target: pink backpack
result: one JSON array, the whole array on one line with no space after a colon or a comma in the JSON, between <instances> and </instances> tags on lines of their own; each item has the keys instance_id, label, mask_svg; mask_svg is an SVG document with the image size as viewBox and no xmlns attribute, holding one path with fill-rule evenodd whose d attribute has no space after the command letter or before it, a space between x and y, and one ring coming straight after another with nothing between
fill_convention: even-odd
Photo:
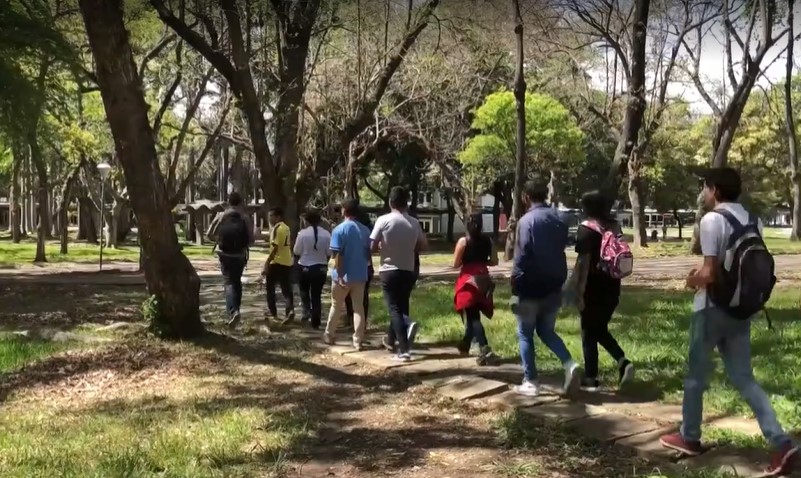
<instances>
[{"instance_id":1,"label":"pink backpack","mask_svg":"<svg viewBox=\"0 0 801 478\"><path fill-rule=\"evenodd\" d=\"M622 279L632 274L634 258L629 245L624 241L622 233L617 233L611 230L605 230L595 221L584 221L582 225L594 231L599 233L602 237L600 253L600 259L598 267L606 274L613 279Z\"/></svg>"}]
</instances>

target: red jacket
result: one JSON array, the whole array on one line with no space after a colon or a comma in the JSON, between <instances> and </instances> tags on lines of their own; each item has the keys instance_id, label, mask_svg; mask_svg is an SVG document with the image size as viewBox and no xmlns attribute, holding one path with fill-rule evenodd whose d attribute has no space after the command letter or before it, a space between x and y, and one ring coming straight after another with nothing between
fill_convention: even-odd
<instances>
[{"instance_id":1,"label":"red jacket","mask_svg":"<svg viewBox=\"0 0 801 478\"><path fill-rule=\"evenodd\" d=\"M466 264L461 269L460 274L456 282L454 292L454 303L456 311L460 313L467 308L477 306L486 317L492 318L494 311L493 291L494 286L489 276L489 271L486 265L480 264Z\"/></svg>"}]
</instances>

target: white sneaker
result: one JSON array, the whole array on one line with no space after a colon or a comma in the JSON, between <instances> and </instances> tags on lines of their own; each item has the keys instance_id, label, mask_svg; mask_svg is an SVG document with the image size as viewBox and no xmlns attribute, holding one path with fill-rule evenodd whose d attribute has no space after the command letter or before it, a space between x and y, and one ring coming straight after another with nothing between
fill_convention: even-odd
<instances>
[{"instance_id":1,"label":"white sneaker","mask_svg":"<svg viewBox=\"0 0 801 478\"><path fill-rule=\"evenodd\" d=\"M334 338L329 335L328 333L324 333L323 336L323 342L328 345L333 345L336 343L335 342Z\"/></svg>"},{"instance_id":2,"label":"white sneaker","mask_svg":"<svg viewBox=\"0 0 801 478\"><path fill-rule=\"evenodd\" d=\"M565 366L565 379L563 389L564 394L567 394L574 390L576 386L579 382L580 376L580 371L579 366L574 360L570 360Z\"/></svg>"},{"instance_id":3,"label":"white sneaker","mask_svg":"<svg viewBox=\"0 0 801 478\"><path fill-rule=\"evenodd\" d=\"M522 384L514 387L512 390L516 393L521 395L535 397L539 395L540 391L539 385L537 383L526 380L524 380Z\"/></svg>"},{"instance_id":4,"label":"white sneaker","mask_svg":"<svg viewBox=\"0 0 801 478\"><path fill-rule=\"evenodd\" d=\"M392 358L393 361L402 362L410 362L411 360L411 355L408 353L400 353Z\"/></svg>"}]
</instances>

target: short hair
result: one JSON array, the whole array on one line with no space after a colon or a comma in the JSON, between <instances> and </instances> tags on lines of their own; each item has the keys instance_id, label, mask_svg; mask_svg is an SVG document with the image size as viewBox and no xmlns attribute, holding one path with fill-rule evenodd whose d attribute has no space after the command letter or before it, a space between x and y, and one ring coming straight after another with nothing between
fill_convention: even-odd
<instances>
[{"instance_id":1,"label":"short hair","mask_svg":"<svg viewBox=\"0 0 801 478\"><path fill-rule=\"evenodd\" d=\"M704 184L706 187L715 189L719 200L724 201L737 201L742 193L742 187L741 178L738 172L732 168L728 167L711 168L706 171L703 176Z\"/></svg>"},{"instance_id":2,"label":"short hair","mask_svg":"<svg viewBox=\"0 0 801 478\"><path fill-rule=\"evenodd\" d=\"M583 194L581 198L581 204L584 214L591 218L602 220L610 220L611 202L603 193L597 190L593 190Z\"/></svg>"},{"instance_id":3,"label":"short hair","mask_svg":"<svg viewBox=\"0 0 801 478\"><path fill-rule=\"evenodd\" d=\"M228 204L233 207L237 207L241 205L243 203L243 199L241 194L236 191L234 191L229 194L228 200Z\"/></svg>"},{"instance_id":4,"label":"short hair","mask_svg":"<svg viewBox=\"0 0 801 478\"><path fill-rule=\"evenodd\" d=\"M342 202L341 206L344 213L347 217L357 217L359 213L359 200L354 198L348 198Z\"/></svg>"},{"instance_id":5,"label":"short hair","mask_svg":"<svg viewBox=\"0 0 801 478\"><path fill-rule=\"evenodd\" d=\"M282 207L280 207L276 206L269 209L269 213L279 217L284 217L284 212Z\"/></svg>"},{"instance_id":6,"label":"short hair","mask_svg":"<svg viewBox=\"0 0 801 478\"><path fill-rule=\"evenodd\" d=\"M548 185L543 181L535 179L532 179L525 182L523 189L523 193L533 202L545 202L548 197Z\"/></svg>"},{"instance_id":7,"label":"short hair","mask_svg":"<svg viewBox=\"0 0 801 478\"><path fill-rule=\"evenodd\" d=\"M389 196L389 204L391 208L398 209L405 209L408 205L408 192L404 187L400 186L396 186L391 189Z\"/></svg>"}]
</instances>

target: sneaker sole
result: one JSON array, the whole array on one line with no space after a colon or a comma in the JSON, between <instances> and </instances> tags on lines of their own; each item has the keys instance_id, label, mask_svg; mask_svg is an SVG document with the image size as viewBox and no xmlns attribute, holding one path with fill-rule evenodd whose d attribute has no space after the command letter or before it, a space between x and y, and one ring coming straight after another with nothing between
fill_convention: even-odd
<instances>
[{"instance_id":1,"label":"sneaker sole","mask_svg":"<svg viewBox=\"0 0 801 478\"><path fill-rule=\"evenodd\" d=\"M622 377L619 383L619 387L622 387L628 384L633 380L635 373L635 369L633 364L628 364L625 369Z\"/></svg>"},{"instance_id":2,"label":"sneaker sole","mask_svg":"<svg viewBox=\"0 0 801 478\"><path fill-rule=\"evenodd\" d=\"M664 447L669 449L680 453L685 456L692 457L700 456L704 452L691 451L682 447L677 446L665 441L660 439L660 444Z\"/></svg>"},{"instance_id":3,"label":"sneaker sole","mask_svg":"<svg viewBox=\"0 0 801 478\"><path fill-rule=\"evenodd\" d=\"M600 389L600 387L586 387L582 386L581 388L580 386L580 390L584 392L593 393L598 392Z\"/></svg>"},{"instance_id":4,"label":"sneaker sole","mask_svg":"<svg viewBox=\"0 0 801 478\"><path fill-rule=\"evenodd\" d=\"M511 390L515 393L522 396L532 397L536 397L540 395L539 391L534 392L524 391L516 387Z\"/></svg>"},{"instance_id":5,"label":"sneaker sole","mask_svg":"<svg viewBox=\"0 0 801 478\"><path fill-rule=\"evenodd\" d=\"M579 367L575 367L568 378L566 378L563 389L563 394L568 395L574 392L579 384Z\"/></svg>"},{"instance_id":6,"label":"sneaker sole","mask_svg":"<svg viewBox=\"0 0 801 478\"><path fill-rule=\"evenodd\" d=\"M779 469L774 472L766 472L765 476L769 477L790 475L795 469L795 463L800 449L796 447L785 455L779 468Z\"/></svg>"}]
</instances>

